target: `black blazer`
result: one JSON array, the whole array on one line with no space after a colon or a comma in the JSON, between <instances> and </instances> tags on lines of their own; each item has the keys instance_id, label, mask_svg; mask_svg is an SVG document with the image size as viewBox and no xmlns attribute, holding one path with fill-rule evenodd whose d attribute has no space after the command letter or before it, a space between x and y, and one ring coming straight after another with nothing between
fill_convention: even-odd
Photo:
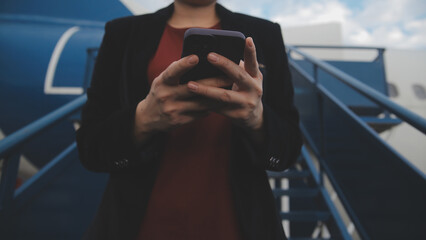
<instances>
[{"instance_id":1,"label":"black blazer","mask_svg":"<svg viewBox=\"0 0 426 240\"><path fill-rule=\"evenodd\" d=\"M137 149L132 145L132 134L135 110L138 102L145 98L150 89L147 79L147 66L150 58L154 55L166 23L174 9L173 4L155 13L122 18L111 21L106 24L104 37L98 55L90 88L88 90L88 100L83 109L81 127L77 133L77 142L81 162L87 169L97 172L109 172L110 176L103 198L95 218L85 235L85 239L135 239L144 215L158 168L158 157L162 149L164 136L160 133L147 145ZM264 116L268 142L266 149L259 151L240 128L232 126L232 154L230 163L231 185L233 200L244 239L279 240L285 237L265 170L282 171L294 163L300 151L301 143L301 136L298 125L298 114L293 104L293 90L285 50L279 25L268 21L232 12L217 4L216 10L221 20L221 28L243 32L247 36L253 37L257 50L258 61L264 76L263 91Z\"/></svg>"}]
</instances>

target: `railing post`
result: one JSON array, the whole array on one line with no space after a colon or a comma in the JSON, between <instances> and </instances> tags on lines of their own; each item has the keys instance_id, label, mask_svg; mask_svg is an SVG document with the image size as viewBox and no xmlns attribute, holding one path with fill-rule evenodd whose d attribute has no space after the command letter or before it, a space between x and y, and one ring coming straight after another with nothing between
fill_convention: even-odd
<instances>
[{"instance_id":1,"label":"railing post","mask_svg":"<svg viewBox=\"0 0 426 240\"><path fill-rule=\"evenodd\" d=\"M276 205L279 211L281 212L282 210L282 197L277 197L276 200ZM282 188L282 184L281 183L282 179L280 178L276 178L275 181L275 189L280 189Z\"/></svg>"},{"instance_id":2,"label":"railing post","mask_svg":"<svg viewBox=\"0 0 426 240\"><path fill-rule=\"evenodd\" d=\"M323 98L319 90L318 89L319 84L318 67L316 64L313 64L313 69L314 81L317 91L318 108L319 114L320 135L320 139L319 154L320 154L318 167L319 169L319 176L320 186L323 186L323 171L321 161L321 159L323 159L325 155L325 129L323 107Z\"/></svg>"},{"instance_id":3,"label":"railing post","mask_svg":"<svg viewBox=\"0 0 426 240\"><path fill-rule=\"evenodd\" d=\"M376 50L378 51L378 55L376 59L374 61L378 62L380 66L380 69L383 75L383 79L384 87L383 85L385 95L388 96L389 96L389 91L386 79L387 79L386 74L385 66L384 55L385 49L379 48ZM390 113L387 109L384 109L384 112L385 118L391 118Z\"/></svg>"},{"instance_id":4,"label":"railing post","mask_svg":"<svg viewBox=\"0 0 426 240\"><path fill-rule=\"evenodd\" d=\"M287 53L288 58L292 58L291 57L292 50L288 48L286 49L288 50Z\"/></svg>"},{"instance_id":5,"label":"railing post","mask_svg":"<svg viewBox=\"0 0 426 240\"><path fill-rule=\"evenodd\" d=\"M95 52L98 50L93 48L88 48L87 51L87 55L85 73L84 79L83 86L82 86L85 93L90 84L93 71L94 64L95 60Z\"/></svg>"},{"instance_id":6,"label":"railing post","mask_svg":"<svg viewBox=\"0 0 426 240\"><path fill-rule=\"evenodd\" d=\"M6 157L3 161L2 173L0 183L0 215L4 216L4 212L10 205L13 199L16 182L18 171L19 166L20 154L15 154L10 157Z\"/></svg>"},{"instance_id":7,"label":"railing post","mask_svg":"<svg viewBox=\"0 0 426 240\"><path fill-rule=\"evenodd\" d=\"M389 97L388 87L386 79L387 79L386 75L385 64L384 55L385 49L377 49L378 51L378 56L376 60L378 62L379 62L382 74L383 74L383 80L382 78L384 85L384 91L387 97L388 95Z\"/></svg>"},{"instance_id":8,"label":"railing post","mask_svg":"<svg viewBox=\"0 0 426 240\"><path fill-rule=\"evenodd\" d=\"M316 87L318 87L319 82L318 75L318 66L315 64L313 64L313 71L314 79Z\"/></svg>"},{"instance_id":9,"label":"railing post","mask_svg":"<svg viewBox=\"0 0 426 240\"><path fill-rule=\"evenodd\" d=\"M282 189L282 178L276 178L274 181L274 185L275 189ZM281 213L282 209L282 197L277 197L276 200L276 204L277 208ZM290 58L291 56L291 50L288 50L287 56Z\"/></svg>"},{"instance_id":10,"label":"railing post","mask_svg":"<svg viewBox=\"0 0 426 240\"><path fill-rule=\"evenodd\" d=\"M0 187L0 232L3 236L10 225L11 217L14 217L14 209L17 205L16 200L19 195L17 194L23 190L22 186L15 191L17 178L18 174L21 154L20 150L23 145L45 130L51 127L68 116L80 109L87 99L87 95L83 95L39 119L31 123L17 131L9 135L0 141L0 157L3 161L3 165L1 170ZM32 178L25 182L23 186L28 186L36 180Z\"/></svg>"}]
</instances>

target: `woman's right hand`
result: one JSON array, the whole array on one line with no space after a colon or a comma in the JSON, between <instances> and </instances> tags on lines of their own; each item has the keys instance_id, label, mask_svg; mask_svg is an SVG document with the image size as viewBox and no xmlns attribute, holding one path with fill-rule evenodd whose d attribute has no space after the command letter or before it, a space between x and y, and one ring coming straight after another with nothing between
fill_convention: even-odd
<instances>
[{"instance_id":1,"label":"woman's right hand","mask_svg":"<svg viewBox=\"0 0 426 240\"><path fill-rule=\"evenodd\" d=\"M145 99L138 103L136 110L134 128L134 141L136 145L143 144L153 133L161 131L166 131L193 121L198 118L207 115L211 107L206 101L200 101L199 97L195 98L196 94L189 91L186 84L179 84L180 77L187 71L196 66L199 60L196 55L191 55L174 62L165 69L152 83L150 91ZM206 84L219 87L227 84L216 78L199 80Z\"/></svg>"}]
</instances>

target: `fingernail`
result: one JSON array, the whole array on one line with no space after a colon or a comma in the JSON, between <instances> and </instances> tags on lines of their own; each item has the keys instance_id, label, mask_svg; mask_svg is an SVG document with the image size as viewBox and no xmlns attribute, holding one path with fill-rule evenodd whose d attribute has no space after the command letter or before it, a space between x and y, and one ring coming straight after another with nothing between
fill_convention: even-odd
<instances>
[{"instance_id":1,"label":"fingernail","mask_svg":"<svg viewBox=\"0 0 426 240\"><path fill-rule=\"evenodd\" d=\"M192 90L196 91L198 89L198 85L197 84L193 82L189 82L188 85L189 89Z\"/></svg>"},{"instance_id":2,"label":"fingernail","mask_svg":"<svg viewBox=\"0 0 426 240\"><path fill-rule=\"evenodd\" d=\"M193 64L195 64L197 61L197 59L194 55L190 57L189 56L188 63Z\"/></svg>"},{"instance_id":3,"label":"fingernail","mask_svg":"<svg viewBox=\"0 0 426 240\"><path fill-rule=\"evenodd\" d=\"M218 58L217 54L213 53L209 53L211 54L208 54L208 59L213 62L217 62L219 60L219 56Z\"/></svg>"},{"instance_id":4,"label":"fingernail","mask_svg":"<svg viewBox=\"0 0 426 240\"><path fill-rule=\"evenodd\" d=\"M253 39L250 37L249 36L248 44L250 48L253 48L254 44Z\"/></svg>"}]
</instances>

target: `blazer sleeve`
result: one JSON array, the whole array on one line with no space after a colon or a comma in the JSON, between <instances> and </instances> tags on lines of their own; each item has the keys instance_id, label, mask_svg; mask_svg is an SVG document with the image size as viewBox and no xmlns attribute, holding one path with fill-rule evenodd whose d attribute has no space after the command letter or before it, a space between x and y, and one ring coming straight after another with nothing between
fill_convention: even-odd
<instances>
[{"instance_id":1,"label":"blazer sleeve","mask_svg":"<svg viewBox=\"0 0 426 240\"><path fill-rule=\"evenodd\" d=\"M288 64L288 62L280 26L274 22L270 29L266 29L268 36L264 45L263 50L266 71L263 88L264 93L263 97L264 113L264 123L267 139L267 148L254 160L256 165L263 167L267 170L276 171L281 171L286 169L295 163L300 153L302 142L302 138L299 126L299 117L298 112L294 105L293 100L294 91Z\"/></svg>"},{"instance_id":2,"label":"blazer sleeve","mask_svg":"<svg viewBox=\"0 0 426 240\"><path fill-rule=\"evenodd\" d=\"M88 99L82 111L82 122L76 136L79 155L82 165L90 171L101 172L110 172L123 171L129 169L134 169L134 167L152 161L156 151L156 144L147 145L142 149L136 149L132 140L132 136L136 105L129 106L121 104L119 88L126 39L129 35L130 29L130 24L126 22L114 20L105 24L105 32L102 43L99 50L93 74L91 84L87 91Z\"/></svg>"}]
</instances>

